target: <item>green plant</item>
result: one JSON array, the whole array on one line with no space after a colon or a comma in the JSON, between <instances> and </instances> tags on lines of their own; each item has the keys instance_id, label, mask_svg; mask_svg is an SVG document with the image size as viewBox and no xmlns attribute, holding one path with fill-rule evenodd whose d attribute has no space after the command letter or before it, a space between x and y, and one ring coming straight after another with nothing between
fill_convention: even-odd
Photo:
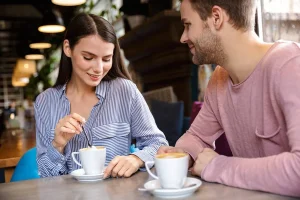
<instances>
[{"instance_id":1,"label":"green plant","mask_svg":"<svg viewBox=\"0 0 300 200\"><path fill-rule=\"evenodd\" d=\"M53 57L51 57L47 59L45 63L42 67L37 73L36 75L32 75L29 80L29 82L26 86L25 89L25 93L26 97L34 99L40 92L38 88L38 84L41 83L43 86L42 90L45 90L53 85L49 76L49 74L55 70L57 63L57 58Z\"/></svg>"},{"instance_id":2,"label":"green plant","mask_svg":"<svg viewBox=\"0 0 300 200\"><path fill-rule=\"evenodd\" d=\"M89 13L93 13L105 18L110 22L112 23L112 22L117 20L122 16L122 12L117 8L116 4L114 4L112 0L99 0L95 2L92 0L88 0L87 2L80 7L79 11L82 12ZM100 2L104 4L105 4L104 9L98 13L95 13L94 10L95 6L99 4Z\"/></svg>"},{"instance_id":3,"label":"green plant","mask_svg":"<svg viewBox=\"0 0 300 200\"><path fill-rule=\"evenodd\" d=\"M122 17L122 13L117 7L114 3L113 5L111 0L110 3L110 7L106 8L108 9L102 10L99 14L100 16L105 18L109 21L112 22L117 20Z\"/></svg>"}]
</instances>

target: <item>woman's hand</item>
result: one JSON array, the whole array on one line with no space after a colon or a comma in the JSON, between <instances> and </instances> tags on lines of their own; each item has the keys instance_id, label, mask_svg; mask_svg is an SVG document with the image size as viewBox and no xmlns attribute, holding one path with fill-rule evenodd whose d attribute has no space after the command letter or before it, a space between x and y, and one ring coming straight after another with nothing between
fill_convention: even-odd
<instances>
[{"instance_id":1,"label":"woman's hand","mask_svg":"<svg viewBox=\"0 0 300 200\"><path fill-rule=\"evenodd\" d=\"M109 164L106 169L104 173L104 178L106 178L110 176L115 177L129 177L134 173L141 167L144 165L144 162L138 157L134 155L130 155L126 156L116 156Z\"/></svg>"},{"instance_id":2,"label":"woman's hand","mask_svg":"<svg viewBox=\"0 0 300 200\"><path fill-rule=\"evenodd\" d=\"M74 135L78 134L83 131L82 130L81 124L86 122L84 118L78 114L75 113L68 115L63 118L59 120L58 124L56 125L55 132L55 136L53 141L52 142L53 146L62 154L66 145L69 141L71 139L75 136Z\"/></svg>"}]
</instances>

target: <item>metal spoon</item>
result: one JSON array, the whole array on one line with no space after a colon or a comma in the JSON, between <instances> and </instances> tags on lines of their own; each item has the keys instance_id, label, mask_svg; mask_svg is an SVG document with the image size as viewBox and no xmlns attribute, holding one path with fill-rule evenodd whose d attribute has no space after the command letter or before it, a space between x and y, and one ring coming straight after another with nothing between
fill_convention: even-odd
<instances>
[{"instance_id":1,"label":"metal spoon","mask_svg":"<svg viewBox=\"0 0 300 200\"><path fill-rule=\"evenodd\" d=\"M150 189L142 188L138 188L139 191L153 191L159 189L164 189L162 188L156 188ZM183 187L184 188L180 188L178 189L183 189L196 186L198 184L193 183L195 184L191 184ZM177 189L167 189L170 190L179 190Z\"/></svg>"},{"instance_id":2,"label":"metal spoon","mask_svg":"<svg viewBox=\"0 0 300 200\"><path fill-rule=\"evenodd\" d=\"M91 149L92 145L89 140L87 136L87 132L86 134L84 127L82 126L83 131L86 138L88 142L88 145Z\"/></svg>"}]
</instances>

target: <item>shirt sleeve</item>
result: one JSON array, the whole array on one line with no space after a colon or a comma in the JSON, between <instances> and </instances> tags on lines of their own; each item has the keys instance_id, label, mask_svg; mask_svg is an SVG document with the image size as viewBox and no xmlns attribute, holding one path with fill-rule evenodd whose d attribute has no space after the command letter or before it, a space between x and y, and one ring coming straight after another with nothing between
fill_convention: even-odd
<instances>
[{"instance_id":1,"label":"shirt sleeve","mask_svg":"<svg viewBox=\"0 0 300 200\"><path fill-rule=\"evenodd\" d=\"M168 145L165 135L159 130L144 98L137 88L135 90L135 96L132 103L131 108L131 127L132 137L137 139L137 146L140 150L131 154L138 156L138 157L145 162L148 161L153 161L156 154L160 146Z\"/></svg>"},{"instance_id":2,"label":"shirt sleeve","mask_svg":"<svg viewBox=\"0 0 300 200\"><path fill-rule=\"evenodd\" d=\"M36 127L36 140L37 156L37 160L39 175L42 177L56 176L66 174L68 173L68 170L66 162L71 153L71 150L67 144L63 154L60 153L53 147L52 142L54 138L54 130L50 130L50 124L46 124L49 122L49 109L46 104L47 100L43 94L42 95L38 97L34 106L35 113Z\"/></svg>"},{"instance_id":3,"label":"shirt sleeve","mask_svg":"<svg viewBox=\"0 0 300 200\"><path fill-rule=\"evenodd\" d=\"M290 152L284 152L280 154L261 158L243 158L218 156L211 161L202 172L201 177L206 181L222 183L227 185L254 190L259 190L279 194L300 197L300 125L299 121L300 117L300 86L299 82L300 78L300 57L296 57L286 63L277 74L275 92L276 98L283 113L288 131L286 132L289 142L290 148Z\"/></svg>"},{"instance_id":4,"label":"shirt sleeve","mask_svg":"<svg viewBox=\"0 0 300 200\"><path fill-rule=\"evenodd\" d=\"M211 99L213 92L214 88L213 86L217 78L214 74L209 82L208 86L205 92L204 103L200 111L196 117L188 131L184 135L180 137L175 146L181 148L187 152L194 160L197 158L198 154L202 152L204 148L210 148L215 149L215 143L216 139L220 137L224 133L223 129L219 123L217 118L214 113L211 104Z\"/></svg>"}]
</instances>

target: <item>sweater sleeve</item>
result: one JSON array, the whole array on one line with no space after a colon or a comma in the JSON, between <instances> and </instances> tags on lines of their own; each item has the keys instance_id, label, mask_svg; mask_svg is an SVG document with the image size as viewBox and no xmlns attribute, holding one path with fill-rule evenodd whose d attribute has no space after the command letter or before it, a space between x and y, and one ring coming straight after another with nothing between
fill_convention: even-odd
<instances>
[{"instance_id":1,"label":"sweater sleeve","mask_svg":"<svg viewBox=\"0 0 300 200\"><path fill-rule=\"evenodd\" d=\"M287 127L287 132L286 132L289 142L290 148L290 152L284 152L280 154L262 158L251 158L253 159L232 157L218 156L210 162L202 172L201 176L205 181L216 182L237 187L255 190L259 190L279 194L300 197L300 125L299 121L300 117L300 86L299 82L300 78L300 57L296 57L285 63L285 64L277 74L277 77L275 85L275 94L285 119Z\"/></svg>"},{"instance_id":2,"label":"sweater sleeve","mask_svg":"<svg viewBox=\"0 0 300 200\"><path fill-rule=\"evenodd\" d=\"M212 97L215 93L215 86L217 82L218 77L217 76L218 72L215 72L212 77L205 92L205 97L204 103L200 111L196 117L188 131L177 141L176 146L183 149L188 153L189 153L194 160L196 159L198 154L202 152L204 148L210 148L215 149L215 142L224 132L223 128L219 123L218 119L213 110L212 104L216 106L217 102L212 102L216 99Z\"/></svg>"}]
</instances>

